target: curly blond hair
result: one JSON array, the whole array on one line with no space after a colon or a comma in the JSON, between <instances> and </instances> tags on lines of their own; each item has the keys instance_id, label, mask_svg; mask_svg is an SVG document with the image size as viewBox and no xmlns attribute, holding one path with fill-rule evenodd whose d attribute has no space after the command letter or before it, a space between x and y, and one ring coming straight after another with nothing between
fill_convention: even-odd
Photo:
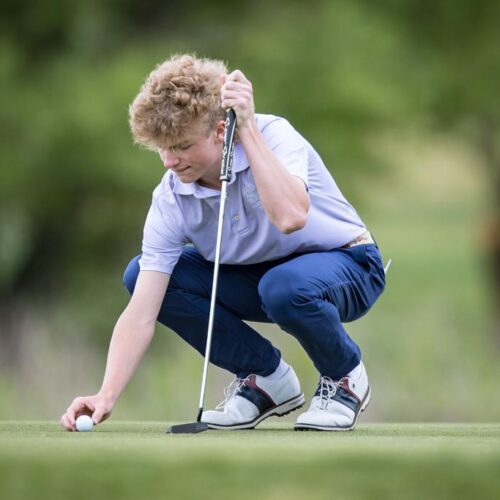
<instances>
[{"instance_id":1,"label":"curly blond hair","mask_svg":"<svg viewBox=\"0 0 500 500\"><path fill-rule=\"evenodd\" d=\"M220 99L221 75L227 73L226 65L222 61L200 58L193 55L176 55L156 66L147 78L140 91L129 108L129 122L134 142L156 151L162 147L168 147L184 139L189 128L199 123L206 127L207 133L213 128L218 120L224 120L224 112L221 107Z\"/></svg>"}]
</instances>

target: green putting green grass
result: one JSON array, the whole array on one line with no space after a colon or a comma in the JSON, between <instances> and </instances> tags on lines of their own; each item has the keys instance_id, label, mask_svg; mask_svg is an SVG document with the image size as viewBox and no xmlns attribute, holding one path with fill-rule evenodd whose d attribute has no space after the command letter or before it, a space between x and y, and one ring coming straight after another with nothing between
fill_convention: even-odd
<instances>
[{"instance_id":1,"label":"green putting green grass","mask_svg":"<svg viewBox=\"0 0 500 500\"><path fill-rule=\"evenodd\" d=\"M0 422L0 496L1 500L20 499L204 499L366 499L500 499L500 424L360 424L356 431L343 433L293 432L291 422L270 421L251 431L210 431L195 435L168 435L163 432L167 424L154 422L109 422L99 425L92 433L71 433L63 431L56 422Z\"/></svg>"}]
</instances>

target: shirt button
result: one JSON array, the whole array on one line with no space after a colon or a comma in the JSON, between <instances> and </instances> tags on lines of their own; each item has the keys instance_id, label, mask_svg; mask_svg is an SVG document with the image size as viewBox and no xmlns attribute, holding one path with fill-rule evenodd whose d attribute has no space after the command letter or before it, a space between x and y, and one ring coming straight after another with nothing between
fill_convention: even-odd
<instances>
[{"instance_id":1,"label":"shirt button","mask_svg":"<svg viewBox=\"0 0 500 500\"><path fill-rule=\"evenodd\" d=\"M238 222L240 220L240 216L238 215L234 215L233 217L233 221Z\"/></svg>"}]
</instances>

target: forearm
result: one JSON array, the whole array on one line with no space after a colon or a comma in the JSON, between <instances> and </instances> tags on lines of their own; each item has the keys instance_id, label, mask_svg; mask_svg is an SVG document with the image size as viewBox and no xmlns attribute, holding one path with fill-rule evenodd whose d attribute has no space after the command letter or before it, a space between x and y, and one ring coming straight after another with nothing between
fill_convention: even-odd
<instances>
[{"instance_id":1,"label":"forearm","mask_svg":"<svg viewBox=\"0 0 500 500\"><path fill-rule=\"evenodd\" d=\"M154 271L141 271L137 278L133 295L129 303L118 320L114 329L109 348L104 379L100 391L95 395L76 397L61 418L61 425L68 431L76 431L76 416L84 414L92 415L94 423L99 423L109 417L117 400L135 371L154 334L156 320L168 286L169 275Z\"/></svg>"},{"instance_id":2,"label":"forearm","mask_svg":"<svg viewBox=\"0 0 500 500\"><path fill-rule=\"evenodd\" d=\"M289 233L302 228L306 222L309 205L309 198L302 180L288 172L271 150L257 127L255 120L249 120L244 127L239 128L239 136L250 164L257 189L265 211L272 223L282 232Z\"/></svg>"},{"instance_id":3,"label":"forearm","mask_svg":"<svg viewBox=\"0 0 500 500\"><path fill-rule=\"evenodd\" d=\"M154 335L155 327L154 321L145 321L135 316L131 311L126 309L119 318L114 329L109 348L105 373L103 383L99 393L104 396L114 404L130 380L149 345Z\"/></svg>"},{"instance_id":4,"label":"forearm","mask_svg":"<svg viewBox=\"0 0 500 500\"><path fill-rule=\"evenodd\" d=\"M150 343L154 335L156 320L168 286L169 275L153 271L146 271L139 273L132 298L118 320L114 329L109 348L104 379L99 393L114 404L132 376Z\"/></svg>"}]
</instances>

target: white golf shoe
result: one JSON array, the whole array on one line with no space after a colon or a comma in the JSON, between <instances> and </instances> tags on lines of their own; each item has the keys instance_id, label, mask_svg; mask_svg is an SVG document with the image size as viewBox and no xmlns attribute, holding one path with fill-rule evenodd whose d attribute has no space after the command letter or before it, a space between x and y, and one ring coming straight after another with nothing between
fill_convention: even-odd
<instances>
[{"instance_id":1,"label":"white golf shoe","mask_svg":"<svg viewBox=\"0 0 500 500\"><path fill-rule=\"evenodd\" d=\"M300 388L300 384L293 368L289 367L287 371L281 378L274 380L254 374L250 375L244 379L235 379L224 391L225 399L217 406L215 410L203 412L201 421L207 423L210 429L251 429L265 419L273 415L283 416L300 407L304 404L305 400Z\"/></svg>"},{"instance_id":2,"label":"white golf shoe","mask_svg":"<svg viewBox=\"0 0 500 500\"><path fill-rule=\"evenodd\" d=\"M362 362L357 367L339 381L334 381L330 378L325 376L321 377L315 394L311 402L309 410L299 415L295 425L295 430L311 430L342 431L353 430L361 412L365 410L369 403L371 393L365 368Z\"/></svg>"}]
</instances>

